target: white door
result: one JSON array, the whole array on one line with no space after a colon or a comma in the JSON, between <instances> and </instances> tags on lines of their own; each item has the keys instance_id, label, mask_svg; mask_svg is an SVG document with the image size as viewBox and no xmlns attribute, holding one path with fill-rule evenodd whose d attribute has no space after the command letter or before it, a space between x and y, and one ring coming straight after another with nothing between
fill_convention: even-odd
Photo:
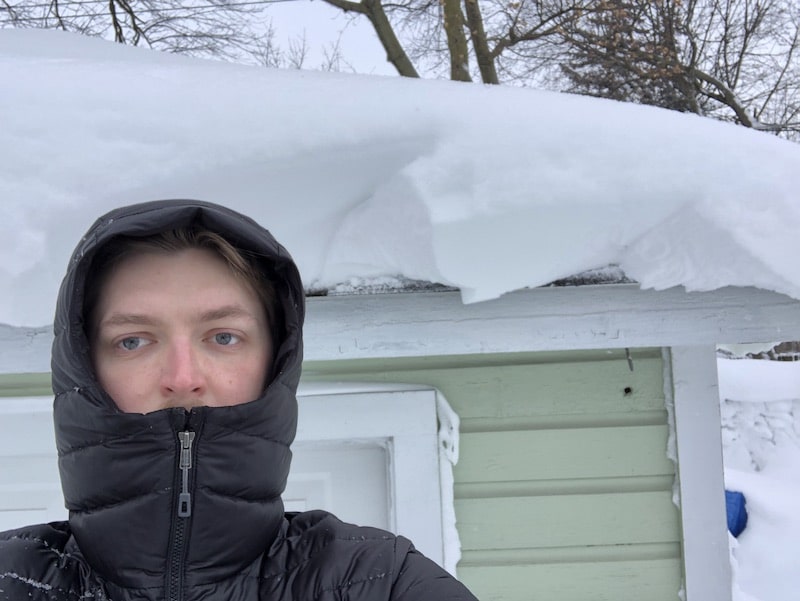
<instances>
[{"instance_id":1,"label":"white door","mask_svg":"<svg viewBox=\"0 0 800 601\"><path fill-rule=\"evenodd\" d=\"M286 511L304 511L316 509L325 509L333 513L343 521L392 530L389 475L390 459L388 448L380 441L351 443L347 441L338 440L327 442L299 442L293 445L293 457L291 471L283 498Z\"/></svg>"},{"instance_id":2,"label":"white door","mask_svg":"<svg viewBox=\"0 0 800 601\"><path fill-rule=\"evenodd\" d=\"M14 528L29 524L65 519L66 515L58 475L55 444L52 423L52 397L31 397L27 398L0 398L0 531Z\"/></svg>"}]
</instances>

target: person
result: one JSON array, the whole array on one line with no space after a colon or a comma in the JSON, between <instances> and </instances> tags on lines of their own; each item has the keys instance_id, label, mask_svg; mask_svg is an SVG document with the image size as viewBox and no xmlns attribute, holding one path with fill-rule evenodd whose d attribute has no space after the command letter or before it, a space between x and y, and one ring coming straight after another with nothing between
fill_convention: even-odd
<instances>
[{"instance_id":1,"label":"person","mask_svg":"<svg viewBox=\"0 0 800 601\"><path fill-rule=\"evenodd\" d=\"M285 514L281 497L288 475L297 417L296 390L301 372L304 293L299 273L288 252L254 221L222 206L196 201L157 201L117 209L98 219L77 246L60 289L55 316L52 361L55 430L60 475L69 520L0 533L0 599L8 601L150 600L301 601L476 601L467 588L413 548L411 541L381 530L345 524L324 510Z\"/></svg>"}]
</instances>

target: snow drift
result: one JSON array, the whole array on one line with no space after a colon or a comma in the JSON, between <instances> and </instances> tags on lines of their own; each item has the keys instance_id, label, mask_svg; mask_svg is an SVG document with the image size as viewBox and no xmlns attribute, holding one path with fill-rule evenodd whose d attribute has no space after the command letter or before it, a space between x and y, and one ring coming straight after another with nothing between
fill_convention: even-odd
<instances>
[{"instance_id":1,"label":"snow drift","mask_svg":"<svg viewBox=\"0 0 800 601\"><path fill-rule=\"evenodd\" d=\"M116 205L157 198L192 197L218 202L250 214L272 231L295 256L308 287L331 287L354 278L404 277L460 287L465 302L485 300L525 286L536 286L589 269L616 264L645 287L702 290L729 285L762 287L800 298L800 264L788 253L800 228L800 146L741 127L655 108L532 90L366 76L279 71L177 57L54 31L0 30L0 80L7 82L0 97L0 194L3 218L0 222L0 323L34 326L50 323L56 290L71 248L97 215Z\"/></svg>"}]
</instances>

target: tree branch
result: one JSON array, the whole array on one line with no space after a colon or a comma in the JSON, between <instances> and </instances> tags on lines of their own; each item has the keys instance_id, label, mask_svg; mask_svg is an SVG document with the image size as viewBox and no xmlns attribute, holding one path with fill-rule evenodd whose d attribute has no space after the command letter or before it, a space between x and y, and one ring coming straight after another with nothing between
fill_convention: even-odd
<instances>
[{"instance_id":1,"label":"tree branch","mask_svg":"<svg viewBox=\"0 0 800 601\"><path fill-rule=\"evenodd\" d=\"M68 31L65 23L61 16L60 11L58 0L52 0L49 9L54 15L58 24L58 28L62 29L64 31Z\"/></svg>"},{"instance_id":2,"label":"tree branch","mask_svg":"<svg viewBox=\"0 0 800 601\"><path fill-rule=\"evenodd\" d=\"M516 16L510 27L506 36L498 40L491 52L493 58L499 57L504 51L521 43L533 41L558 33L562 33L566 24L577 17L582 12L582 8L575 4L551 14L523 32L517 32L517 20Z\"/></svg>"},{"instance_id":3,"label":"tree branch","mask_svg":"<svg viewBox=\"0 0 800 601\"><path fill-rule=\"evenodd\" d=\"M702 92L710 97L714 98L732 109L737 118L742 125L752 128L760 126L748 114L733 91L728 88L721 80L696 68L691 68L690 73L696 78L701 81L711 85L717 90L718 94L711 94L707 92Z\"/></svg>"},{"instance_id":4,"label":"tree branch","mask_svg":"<svg viewBox=\"0 0 800 601\"><path fill-rule=\"evenodd\" d=\"M359 2L355 2L347 0L324 0L325 2L346 12L354 12L367 15L368 11L365 5Z\"/></svg>"},{"instance_id":5,"label":"tree branch","mask_svg":"<svg viewBox=\"0 0 800 601\"><path fill-rule=\"evenodd\" d=\"M323 1L344 11L351 11L366 15L370 21L387 55L387 59L395 68L400 76L418 78L420 77L410 60L397 37L380 1L381 0L363 0L363 2L354 2L347 0L323 0Z\"/></svg>"}]
</instances>

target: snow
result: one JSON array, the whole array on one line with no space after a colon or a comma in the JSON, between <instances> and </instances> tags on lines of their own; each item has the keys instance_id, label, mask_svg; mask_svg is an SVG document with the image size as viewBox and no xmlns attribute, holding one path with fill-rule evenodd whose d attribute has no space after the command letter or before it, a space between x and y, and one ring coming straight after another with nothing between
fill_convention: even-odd
<instances>
[{"instance_id":1,"label":"snow","mask_svg":"<svg viewBox=\"0 0 800 601\"><path fill-rule=\"evenodd\" d=\"M461 544L457 526L455 503L455 485L454 466L458 463L459 453L459 433L460 419L442 394L438 390L436 394L437 417L439 424L438 436L440 488L442 492L442 521L444 556L445 561L443 567L450 573L455 575L457 571L457 565L461 558Z\"/></svg>"},{"instance_id":2,"label":"snow","mask_svg":"<svg viewBox=\"0 0 800 601\"><path fill-rule=\"evenodd\" d=\"M267 70L164 55L58 32L0 30L0 80L7 82L0 96L0 199L3 211L0 223L0 338L21 336L13 326L49 326L59 281L74 243L98 215L117 205L157 198L192 197L224 203L256 218L292 251L309 288L389 286L420 280L458 287L466 303L490 299L511 291L615 264L644 287L704 290L730 285L755 286L800 298L800 265L791 253L800 224L800 147L768 135L698 117L639 106L538 91L391 78ZM747 495L751 523L732 547L737 601L782 601L794 596L799 584L800 496L800 369L797 364L719 360L726 485Z\"/></svg>"},{"instance_id":3,"label":"snow","mask_svg":"<svg viewBox=\"0 0 800 601\"><path fill-rule=\"evenodd\" d=\"M746 498L749 519L747 527L738 539L731 539L732 564L734 569L735 592L734 601L794 601L800 586L800 555L797 551L800 533L800 363L757 360L718 359L722 421L723 452L726 488L743 492Z\"/></svg>"},{"instance_id":4,"label":"snow","mask_svg":"<svg viewBox=\"0 0 800 601\"><path fill-rule=\"evenodd\" d=\"M659 289L678 285L705 290L727 285L752 285L800 298L800 264L788 253L800 224L800 147L768 135L708 119L652 108L554 93L437 81L271 70L171 56L53 31L1 30L0 35L0 78L13 83L0 94L0 114L13 116L0 127L0 191L4 218L0 224L0 275L6 284L0 297L0 323L40 327L51 322L56 289L72 245L99 214L119 204L166 197L192 197L221 202L251 215L274 232L294 255L309 288L334 288L350 281L426 280L460 288L464 300L472 303L614 263L644 286Z\"/></svg>"}]
</instances>

